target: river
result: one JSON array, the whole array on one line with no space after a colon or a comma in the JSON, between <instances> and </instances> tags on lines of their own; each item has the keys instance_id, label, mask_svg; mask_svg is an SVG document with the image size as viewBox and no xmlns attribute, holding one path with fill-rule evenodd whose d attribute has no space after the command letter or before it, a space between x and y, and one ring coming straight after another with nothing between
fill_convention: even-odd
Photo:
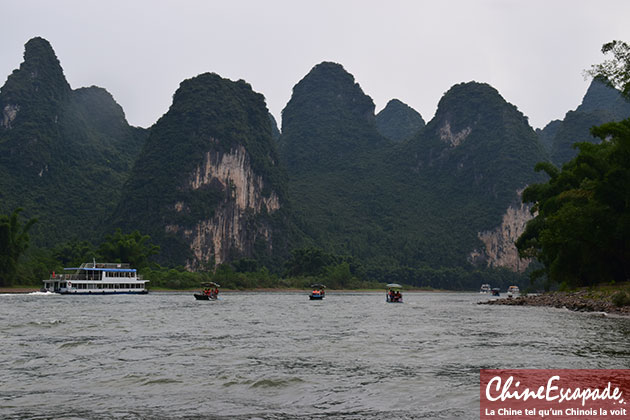
<instances>
[{"instance_id":1,"label":"river","mask_svg":"<svg viewBox=\"0 0 630 420\"><path fill-rule=\"evenodd\" d=\"M0 419L369 419L479 419L479 369L484 368L630 368L630 318L573 312L552 308L476 305L478 301L489 298L475 293L406 293L404 304L385 304L384 293L329 293L324 301L309 301L306 293L242 293L223 293L221 301L195 301L191 293L151 293L147 295L71 296L32 294L0 295Z\"/></svg>"}]
</instances>

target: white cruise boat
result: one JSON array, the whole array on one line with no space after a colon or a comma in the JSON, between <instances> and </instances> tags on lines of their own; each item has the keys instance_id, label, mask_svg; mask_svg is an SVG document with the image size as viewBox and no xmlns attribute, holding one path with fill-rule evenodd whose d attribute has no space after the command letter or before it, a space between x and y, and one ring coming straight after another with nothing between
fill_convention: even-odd
<instances>
[{"instance_id":1,"label":"white cruise boat","mask_svg":"<svg viewBox=\"0 0 630 420\"><path fill-rule=\"evenodd\" d=\"M480 293L485 294L489 294L491 291L491 286L488 284L482 284L480 289Z\"/></svg>"},{"instance_id":2,"label":"white cruise boat","mask_svg":"<svg viewBox=\"0 0 630 420\"><path fill-rule=\"evenodd\" d=\"M515 297L520 295L520 291L518 287L519 286L512 285L514 286L509 286L509 287L507 291L507 296L510 297Z\"/></svg>"},{"instance_id":3,"label":"white cruise boat","mask_svg":"<svg viewBox=\"0 0 630 420\"><path fill-rule=\"evenodd\" d=\"M147 284L149 281L141 278L135 269L130 268L129 264L121 263L101 263L94 262L90 263L83 263L80 267L70 268L63 268L68 273L60 274L55 274L54 271L49 279L43 281L44 285L41 290L51 292L63 294L144 294L148 293Z\"/></svg>"}]
</instances>

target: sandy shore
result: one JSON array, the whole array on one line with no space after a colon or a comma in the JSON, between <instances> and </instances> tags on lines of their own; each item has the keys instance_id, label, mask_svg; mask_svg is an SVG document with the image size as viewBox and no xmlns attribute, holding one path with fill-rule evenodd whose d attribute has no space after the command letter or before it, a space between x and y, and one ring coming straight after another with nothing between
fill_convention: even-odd
<instances>
[{"instance_id":1,"label":"sandy shore","mask_svg":"<svg viewBox=\"0 0 630 420\"><path fill-rule=\"evenodd\" d=\"M582 290L575 292L555 292L538 295L525 296L521 296L514 298L502 298L479 303L479 304L498 305L525 306L544 306L560 308L564 308L575 311L586 312L602 312L630 316L630 306L625 306L619 307L613 304L610 296L605 296L594 294L586 290Z\"/></svg>"}]
</instances>

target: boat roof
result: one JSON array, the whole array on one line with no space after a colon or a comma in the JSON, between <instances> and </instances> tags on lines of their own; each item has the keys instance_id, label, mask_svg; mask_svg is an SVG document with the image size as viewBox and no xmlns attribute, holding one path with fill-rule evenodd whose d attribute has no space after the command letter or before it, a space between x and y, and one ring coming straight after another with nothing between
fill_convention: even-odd
<instances>
[{"instance_id":1,"label":"boat roof","mask_svg":"<svg viewBox=\"0 0 630 420\"><path fill-rule=\"evenodd\" d=\"M386 285L387 288L401 288L403 287L399 284L393 283L391 283Z\"/></svg>"},{"instance_id":2,"label":"boat roof","mask_svg":"<svg viewBox=\"0 0 630 420\"><path fill-rule=\"evenodd\" d=\"M63 269L68 271L75 270L96 271L113 272L134 272L138 271L136 269L118 268L97 268L75 267L68 267L70 268L65 268Z\"/></svg>"},{"instance_id":3,"label":"boat roof","mask_svg":"<svg viewBox=\"0 0 630 420\"><path fill-rule=\"evenodd\" d=\"M323 284L319 283L315 283L310 286L312 288L325 288L327 287Z\"/></svg>"},{"instance_id":4,"label":"boat roof","mask_svg":"<svg viewBox=\"0 0 630 420\"><path fill-rule=\"evenodd\" d=\"M201 286L206 287L221 287L220 284L218 284L214 282L204 282L206 283L201 283Z\"/></svg>"}]
</instances>

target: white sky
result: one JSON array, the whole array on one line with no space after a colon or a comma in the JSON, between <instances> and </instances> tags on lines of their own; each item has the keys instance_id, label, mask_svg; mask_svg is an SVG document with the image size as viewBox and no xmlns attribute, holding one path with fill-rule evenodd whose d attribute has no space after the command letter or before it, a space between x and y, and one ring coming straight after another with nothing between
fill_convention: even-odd
<instances>
[{"instance_id":1,"label":"white sky","mask_svg":"<svg viewBox=\"0 0 630 420\"><path fill-rule=\"evenodd\" d=\"M123 108L130 124L148 127L167 111L179 82L204 72L213 72L233 80L244 79L266 97L268 107L280 124L281 112L291 96L293 86L322 60L341 63L375 102L377 112L395 97L416 109L427 122L433 117L440 98L454 84L473 80L489 83L528 117L533 127L541 127L578 106L590 82L583 77L583 70L603 60L601 45L616 38L630 42L630 0L335 0L229 0L219 1L205 0L0 0L0 84L23 60L23 46L31 37L42 36L51 42L72 88L96 85L106 88Z\"/></svg>"}]
</instances>

